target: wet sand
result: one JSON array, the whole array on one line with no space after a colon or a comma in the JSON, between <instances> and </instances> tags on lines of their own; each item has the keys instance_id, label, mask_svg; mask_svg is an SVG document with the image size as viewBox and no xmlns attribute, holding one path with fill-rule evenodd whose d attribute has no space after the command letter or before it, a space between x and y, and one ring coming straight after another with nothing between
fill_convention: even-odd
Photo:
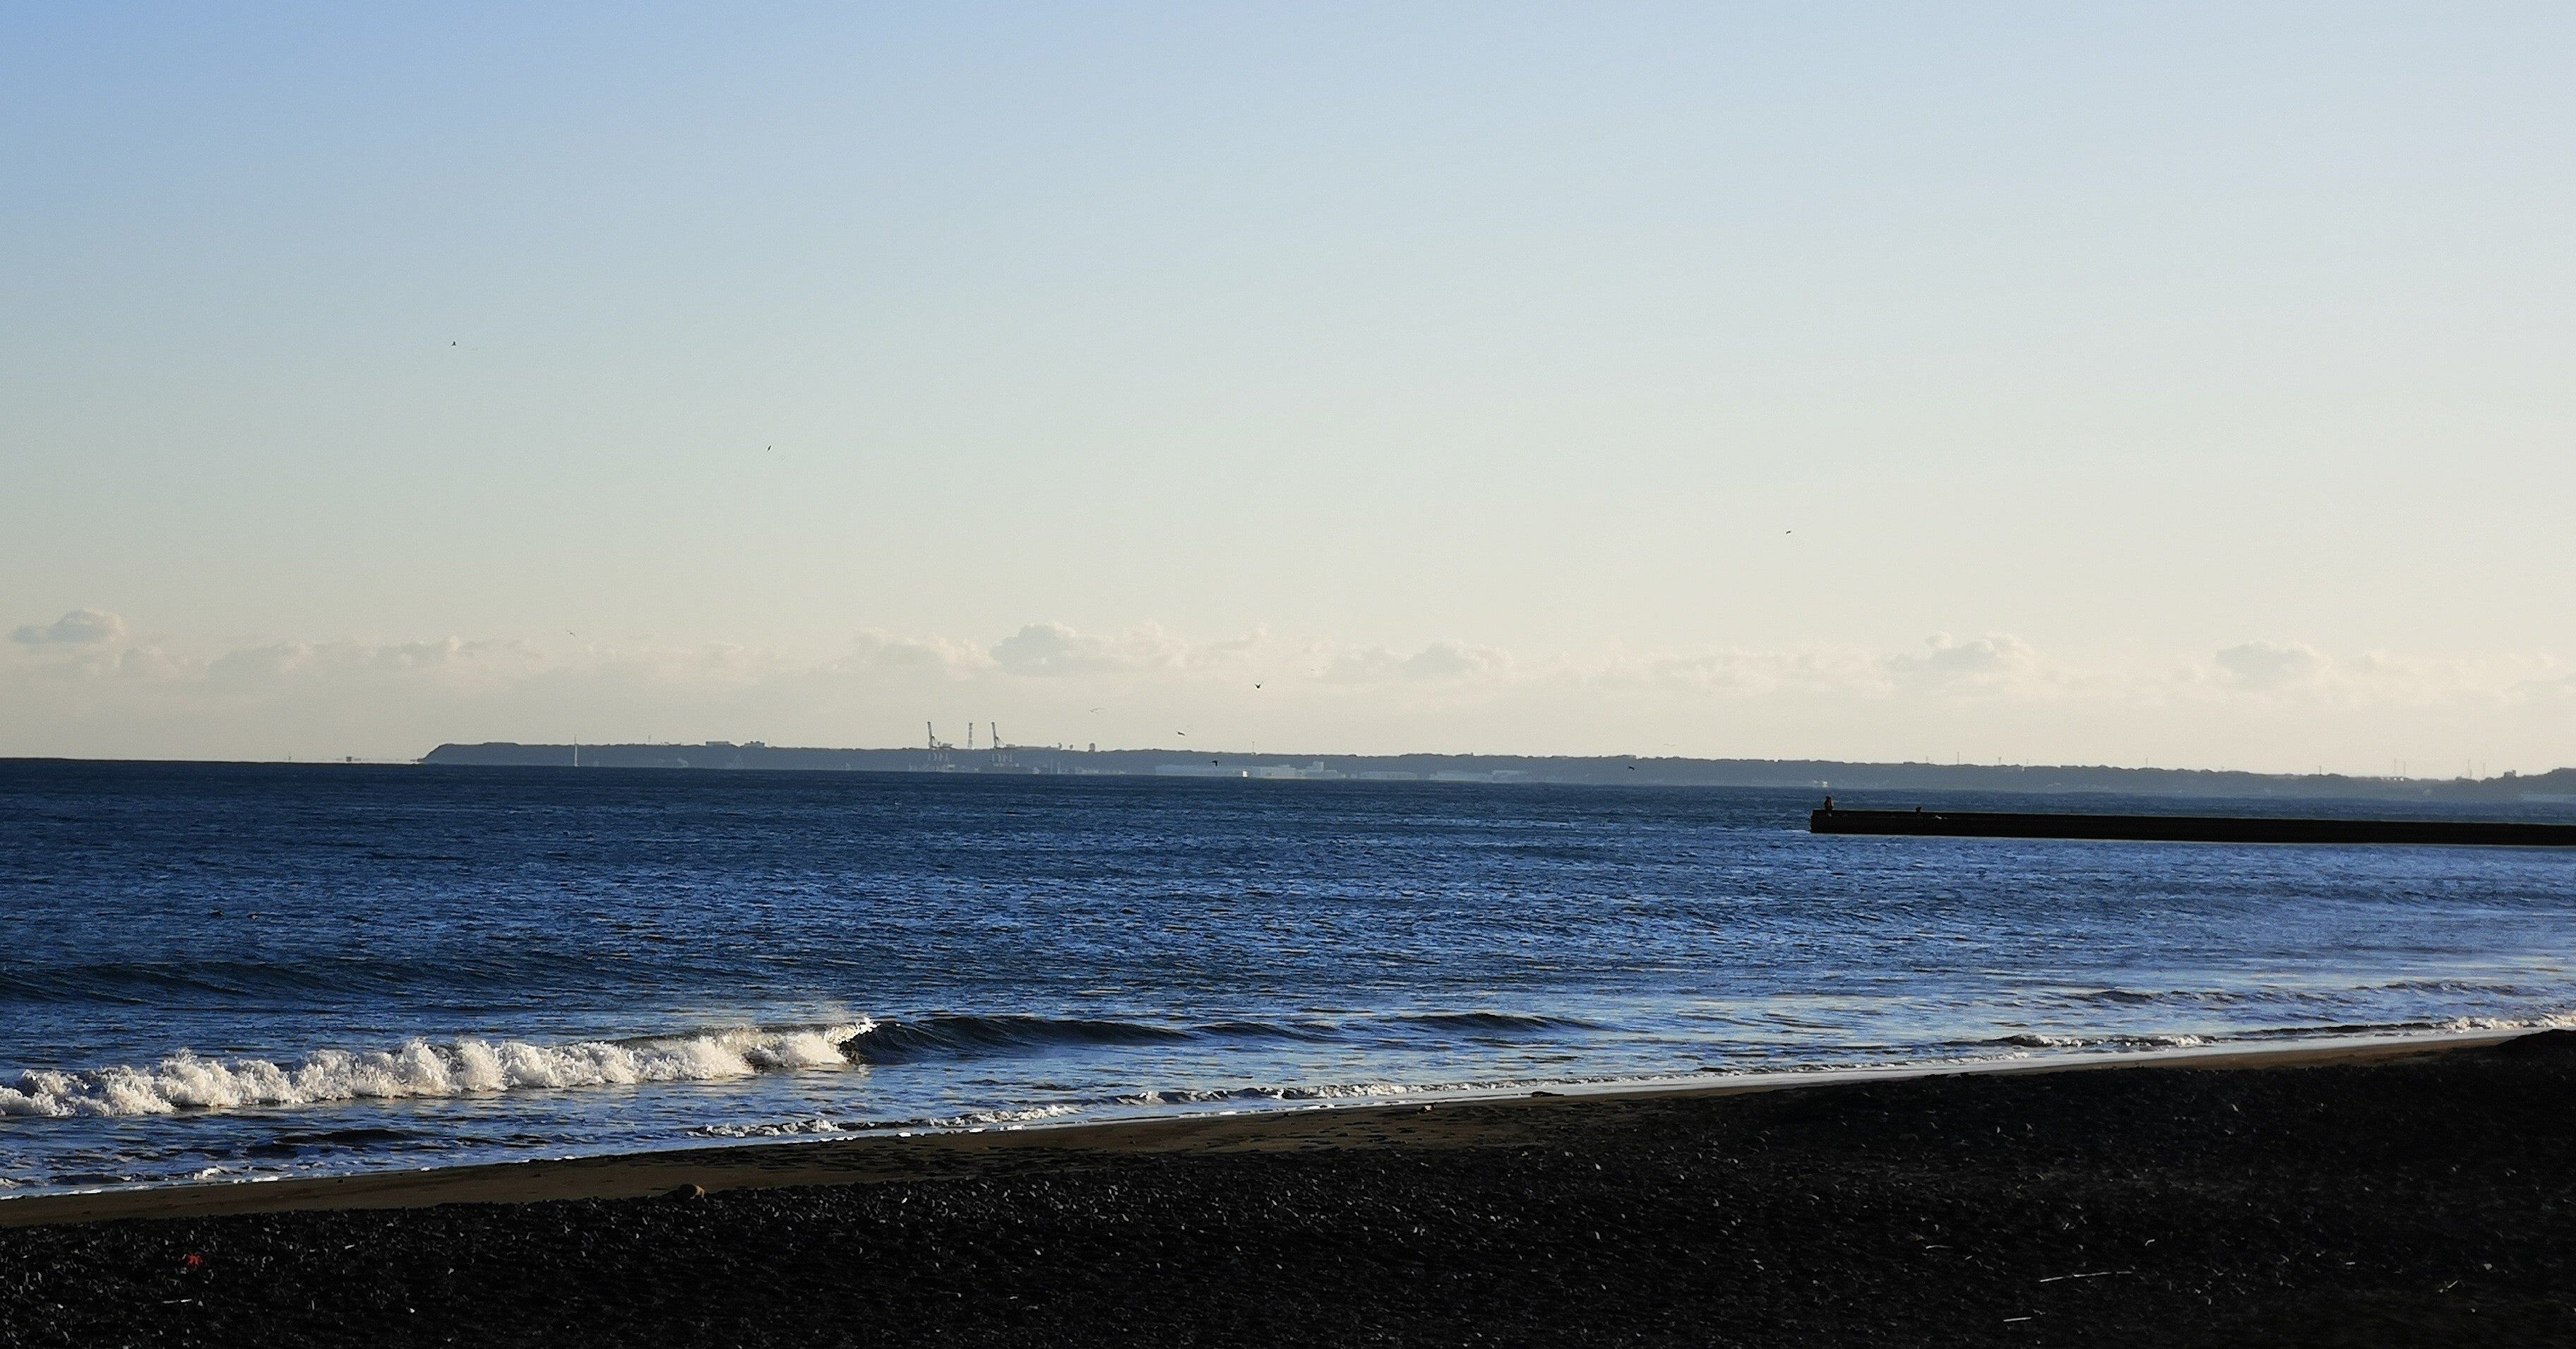
<instances>
[{"instance_id":1,"label":"wet sand","mask_svg":"<svg viewBox=\"0 0 2576 1349\"><path fill-rule=\"evenodd\" d=\"M2576 1033L2516 1039L2116 1060L2115 1065L1757 1083L744 1147L326 1180L0 1200L0 1343L1037 1343L1195 1344L1297 1337L1324 1343L2472 1343L2575 1344Z\"/></svg>"}]
</instances>

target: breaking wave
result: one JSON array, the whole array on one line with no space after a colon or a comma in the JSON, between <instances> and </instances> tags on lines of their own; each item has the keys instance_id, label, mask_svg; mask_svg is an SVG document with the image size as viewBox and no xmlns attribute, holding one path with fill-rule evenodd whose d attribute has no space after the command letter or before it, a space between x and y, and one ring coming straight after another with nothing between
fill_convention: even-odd
<instances>
[{"instance_id":1,"label":"breaking wave","mask_svg":"<svg viewBox=\"0 0 2576 1349\"><path fill-rule=\"evenodd\" d=\"M766 1072L847 1066L842 1047L874 1025L864 1019L844 1025L784 1028L739 1027L668 1037L552 1044L466 1037L442 1044L416 1038L392 1050L318 1049L290 1067L259 1058L210 1058L183 1049L148 1067L121 1065L82 1071L30 1070L0 1088L0 1116L139 1116L353 1101L470 1096L515 1091L734 1079Z\"/></svg>"}]
</instances>

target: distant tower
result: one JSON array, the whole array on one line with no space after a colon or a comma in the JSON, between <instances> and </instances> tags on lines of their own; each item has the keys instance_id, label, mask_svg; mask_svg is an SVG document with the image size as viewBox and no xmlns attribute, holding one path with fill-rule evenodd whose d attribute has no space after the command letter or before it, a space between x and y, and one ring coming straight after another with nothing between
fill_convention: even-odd
<instances>
[{"instance_id":1,"label":"distant tower","mask_svg":"<svg viewBox=\"0 0 2576 1349\"><path fill-rule=\"evenodd\" d=\"M988 739L988 749L998 750L1000 746L997 723L988 722L988 728L990 732Z\"/></svg>"},{"instance_id":2,"label":"distant tower","mask_svg":"<svg viewBox=\"0 0 2576 1349\"><path fill-rule=\"evenodd\" d=\"M972 720L968 724L966 749L970 752L974 751Z\"/></svg>"},{"instance_id":3,"label":"distant tower","mask_svg":"<svg viewBox=\"0 0 2576 1349\"><path fill-rule=\"evenodd\" d=\"M936 750L938 746L935 731L935 724L926 720L925 724L927 739L927 749Z\"/></svg>"}]
</instances>

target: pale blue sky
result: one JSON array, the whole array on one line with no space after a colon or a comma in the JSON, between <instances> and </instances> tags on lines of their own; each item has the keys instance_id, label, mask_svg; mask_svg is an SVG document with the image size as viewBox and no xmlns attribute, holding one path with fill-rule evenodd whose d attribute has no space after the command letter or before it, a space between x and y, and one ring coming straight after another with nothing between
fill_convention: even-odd
<instances>
[{"instance_id":1,"label":"pale blue sky","mask_svg":"<svg viewBox=\"0 0 2576 1349\"><path fill-rule=\"evenodd\" d=\"M2576 762L2576 378L2575 12L2559 6L2029 6L691 8L0 6L0 629L0 753L409 754L435 738L717 736L853 743L909 738L923 716L1002 718L1027 739L1151 743L1177 730L1314 747L2005 757L2458 770ZM1073 657L1031 665L1009 639L1031 627Z\"/></svg>"}]
</instances>

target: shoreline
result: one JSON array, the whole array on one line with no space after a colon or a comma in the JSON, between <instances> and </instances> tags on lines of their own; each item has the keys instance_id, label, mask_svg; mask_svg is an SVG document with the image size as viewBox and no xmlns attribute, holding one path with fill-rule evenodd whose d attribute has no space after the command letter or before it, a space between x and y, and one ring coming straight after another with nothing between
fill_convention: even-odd
<instances>
[{"instance_id":1,"label":"shoreline","mask_svg":"<svg viewBox=\"0 0 2576 1349\"><path fill-rule=\"evenodd\" d=\"M2140 1050L2085 1050L2031 1057L1548 1084L1530 1089L1427 1091L1417 1100L1203 1109L1113 1118L951 1128L890 1126L836 1136L706 1144L574 1157L474 1163L322 1176L172 1182L0 1196L0 1229L141 1219L207 1218L277 1213L648 1198L692 1186L707 1192L956 1179L1086 1165L1112 1158L1368 1148L1506 1146L1524 1138L1538 1119L1594 1106L1703 1100L1939 1079L2067 1074L2115 1070L2189 1069L2234 1071L2380 1063L2492 1046L2545 1031L2527 1028L2326 1037L2258 1044L2228 1043Z\"/></svg>"},{"instance_id":2,"label":"shoreline","mask_svg":"<svg viewBox=\"0 0 2576 1349\"><path fill-rule=\"evenodd\" d=\"M376 1346L1097 1345L1131 1349L1277 1341L1324 1344L1815 1345L2548 1346L2576 1345L2576 1029L2199 1052L1681 1088L1275 1112L728 1149L512 1167L511 1193L422 1190L456 1172L355 1179L303 1195L313 1212L155 1213L0 1229L0 1339L14 1345L363 1343Z\"/></svg>"}]
</instances>

